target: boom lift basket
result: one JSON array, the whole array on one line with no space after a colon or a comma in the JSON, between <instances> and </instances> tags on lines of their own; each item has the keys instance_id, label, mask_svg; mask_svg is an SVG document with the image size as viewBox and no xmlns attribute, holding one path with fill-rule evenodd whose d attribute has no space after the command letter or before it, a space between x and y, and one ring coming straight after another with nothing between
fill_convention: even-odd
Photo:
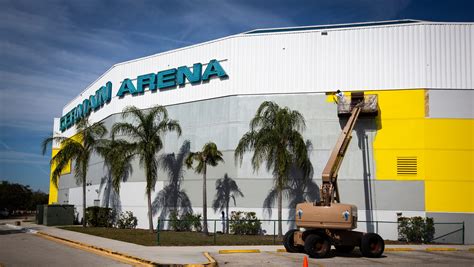
<instances>
[{"instance_id":1,"label":"boom lift basket","mask_svg":"<svg viewBox=\"0 0 474 267\"><path fill-rule=\"evenodd\" d=\"M364 92L352 92L350 96L345 96L339 99L337 105L338 117L347 117L351 115L351 112L354 107L359 104L361 105L361 111L360 116L378 116L378 99L376 94L370 94L364 95Z\"/></svg>"}]
</instances>

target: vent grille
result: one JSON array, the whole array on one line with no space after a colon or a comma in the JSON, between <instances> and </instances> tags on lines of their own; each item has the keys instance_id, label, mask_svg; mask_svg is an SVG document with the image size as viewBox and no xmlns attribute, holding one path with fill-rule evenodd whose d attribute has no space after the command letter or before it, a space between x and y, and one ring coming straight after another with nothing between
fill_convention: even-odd
<instances>
[{"instance_id":1,"label":"vent grille","mask_svg":"<svg viewBox=\"0 0 474 267\"><path fill-rule=\"evenodd\" d=\"M397 157L397 175L402 176L410 176L417 175L417 157Z\"/></svg>"}]
</instances>

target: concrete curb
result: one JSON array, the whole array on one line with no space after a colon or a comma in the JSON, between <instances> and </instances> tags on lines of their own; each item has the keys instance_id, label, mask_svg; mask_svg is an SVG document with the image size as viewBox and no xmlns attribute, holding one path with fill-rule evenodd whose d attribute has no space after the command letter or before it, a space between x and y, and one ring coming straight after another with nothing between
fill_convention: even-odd
<instances>
[{"instance_id":1,"label":"concrete curb","mask_svg":"<svg viewBox=\"0 0 474 267\"><path fill-rule=\"evenodd\" d=\"M413 249L411 248L385 248L384 251L393 252L408 251L413 251Z\"/></svg>"},{"instance_id":2,"label":"concrete curb","mask_svg":"<svg viewBox=\"0 0 474 267\"><path fill-rule=\"evenodd\" d=\"M217 267L218 265L215 259L213 258L212 257L208 252L205 252L204 255L208 260L209 262L205 264L199 265L202 266ZM189 264L188 266L190 266ZM197 266L196 264L195 266Z\"/></svg>"},{"instance_id":3,"label":"concrete curb","mask_svg":"<svg viewBox=\"0 0 474 267\"><path fill-rule=\"evenodd\" d=\"M426 248L426 251L459 251L458 249L454 248L438 247L440 248Z\"/></svg>"},{"instance_id":4,"label":"concrete curb","mask_svg":"<svg viewBox=\"0 0 474 267\"><path fill-rule=\"evenodd\" d=\"M37 232L36 234L47 239L71 245L71 244L84 249L88 250L92 250L100 254L114 258L123 261L123 260L137 264L148 266L156 266L159 264L154 262L146 260L125 254L98 247L67 239L59 237L42 232Z\"/></svg>"},{"instance_id":5,"label":"concrete curb","mask_svg":"<svg viewBox=\"0 0 474 267\"><path fill-rule=\"evenodd\" d=\"M42 232L36 232L37 235L51 240L64 243L95 252L102 255L114 258L120 261L125 261L129 263L137 264L141 266L155 266L186 267L213 267L217 266L216 261L205 251L204 256L208 259L208 263L198 264L164 264L151 261L123 253L102 248L67 239L59 237Z\"/></svg>"},{"instance_id":6,"label":"concrete curb","mask_svg":"<svg viewBox=\"0 0 474 267\"><path fill-rule=\"evenodd\" d=\"M258 253L262 252L258 249L237 249L233 250L219 250L219 254L225 254L242 253Z\"/></svg>"}]
</instances>

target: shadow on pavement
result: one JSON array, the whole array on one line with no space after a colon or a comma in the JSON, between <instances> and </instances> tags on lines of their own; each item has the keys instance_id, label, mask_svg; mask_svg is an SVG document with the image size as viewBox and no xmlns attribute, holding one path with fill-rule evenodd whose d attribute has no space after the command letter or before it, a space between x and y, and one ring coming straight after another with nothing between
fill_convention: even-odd
<instances>
[{"instance_id":1,"label":"shadow on pavement","mask_svg":"<svg viewBox=\"0 0 474 267\"><path fill-rule=\"evenodd\" d=\"M332 249L327 258L339 257L350 258L364 258L358 249L354 249L354 251L347 253L338 252L334 249ZM384 258L388 256L383 255L379 258Z\"/></svg>"},{"instance_id":2,"label":"shadow on pavement","mask_svg":"<svg viewBox=\"0 0 474 267\"><path fill-rule=\"evenodd\" d=\"M7 230L0 230L0 235L6 235L13 234L26 233L26 230L9 229Z\"/></svg>"}]
</instances>

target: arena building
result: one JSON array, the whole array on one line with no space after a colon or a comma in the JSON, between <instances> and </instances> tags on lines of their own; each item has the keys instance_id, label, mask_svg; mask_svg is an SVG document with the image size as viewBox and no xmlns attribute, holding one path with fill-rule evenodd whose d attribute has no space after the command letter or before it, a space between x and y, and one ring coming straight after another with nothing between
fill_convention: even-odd
<instances>
[{"instance_id":1,"label":"arena building","mask_svg":"<svg viewBox=\"0 0 474 267\"><path fill-rule=\"evenodd\" d=\"M271 216L264 210L264 201L273 186L273 175L263 169L254 173L250 163L250 153L245 156L242 165L235 164L234 151L242 135L249 130L249 123L262 101L272 101L302 112L308 126L302 135L313 143L310 156L314 169L313 182L321 185L321 173L345 121L339 118L333 95L338 88L347 95L357 90L378 96L379 111L377 118L362 118L357 122L351 143L339 174L339 185L342 203L355 203L359 209L359 230L377 231L384 239L397 239L397 216L432 216L436 222L464 222L465 230L456 232L460 224L451 227L436 225L436 236L450 234L438 240L474 243L474 120L474 24L402 20L396 21L255 30L114 65L76 97L64 106L62 117L54 120L54 134L70 137L76 134L74 123L79 118L88 116L90 122L102 122L110 129L113 124L122 120L120 112L130 104L144 110L158 104L166 107L171 118L179 121L183 131L181 138L172 133L165 136L163 153L178 153L185 140L190 140L190 151L199 151L206 142L213 141L223 153L225 163L208 170L208 218L221 218L210 207L215 195L215 181L227 175L236 181L245 197L236 198L236 206L231 205L231 210L255 211L260 219L277 219L276 204ZM121 185L120 196L113 200L105 198L107 170L100 157L94 156L90 163L87 181L87 205L104 205L109 200L112 206L123 211L132 211L138 218L138 228L148 228L144 170L133 161L133 174ZM67 169L59 180L58 187L50 185L50 203L73 203L82 217L82 188ZM202 177L191 170L185 170L182 188L190 198L193 212L202 213ZM159 171L154 196L167 184L167 173ZM295 213L289 206L292 199L286 199L283 212L285 219ZM273 233L273 223L263 222L263 228ZM53 146L53 155L59 148ZM159 213L153 217L156 224ZM305 192L310 196L318 192Z\"/></svg>"}]
</instances>

